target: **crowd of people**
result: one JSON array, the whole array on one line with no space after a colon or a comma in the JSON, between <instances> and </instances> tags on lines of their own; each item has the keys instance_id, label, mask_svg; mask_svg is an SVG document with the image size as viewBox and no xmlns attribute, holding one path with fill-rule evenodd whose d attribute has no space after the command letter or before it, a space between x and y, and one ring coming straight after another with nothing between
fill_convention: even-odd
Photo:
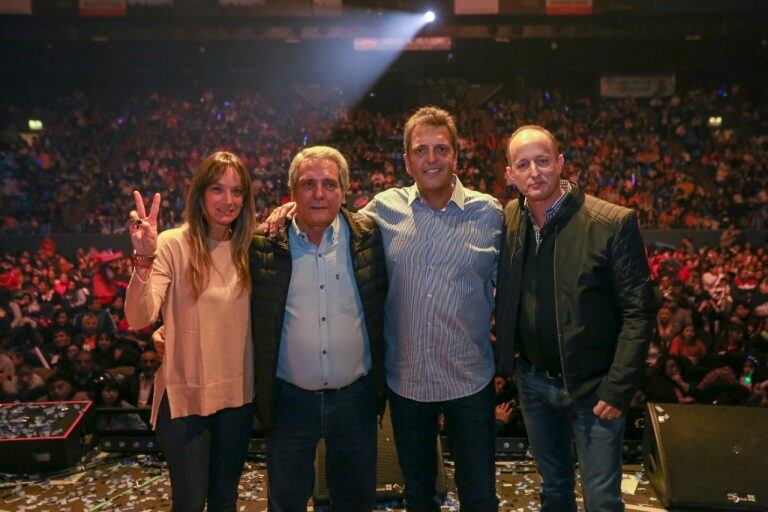
<instances>
[{"instance_id":1,"label":"crowd of people","mask_svg":"<svg viewBox=\"0 0 768 512\"><path fill-rule=\"evenodd\" d=\"M3 199L0 209L0 233L125 233L124 212L131 208L131 190L165 191L161 217L162 227L178 225L192 169L214 149L228 149L240 155L253 178L253 189L259 219L290 196L285 177L291 156L307 145L326 144L339 148L350 160L351 181L346 204L359 209L381 190L409 183L403 165L401 131L408 109L382 112L363 105L351 109L340 101L311 102L290 90L278 99L253 92L230 94L207 92L195 98L155 93L140 99L109 101L76 92L40 109L47 128L33 141L16 137L0 142L0 183ZM537 90L523 99L506 97L503 91L478 108L460 107L461 84L446 85L455 95L436 96L457 114L460 138L457 174L471 188L492 194L504 202L513 192L504 182L504 136L521 123L534 123L552 127L557 137L566 142L564 175L582 185L588 193L637 210L641 227L715 229L728 225L758 228L768 227L768 195L766 106L736 87L708 91L694 90L679 96L649 99L608 99ZM710 117L720 117L724 126L710 126Z\"/></svg>"},{"instance_id":2,"label":"crowd of people","mask_svg":"<svg viewBox=\"0 0 768 512\"><path fill-rule=\"evenodd\" d=\"M152 343L151 330L131 331L123 313L124 294L130 275L130 259L93 249L80 251L72 261L58 254L50 241L35 253L4 254L0 266L0 370L2 377L1 401L19 401L89 399L108 407L144 407L152 404L152 379L161 361ZM694 248L687 240L674 249L661 246L649 247L649 261L654 277L658 309L656 325L647 364L647 373L634 400L637 407L648 401L666 402L768 405L768 250L745 243L736 230L727 230L720 246ZM514 382L497 378L497 424L502 434L521 428ZM129 415L104 428L119 425L140 425Z\"/></svg>"},{"instance_id":3,"label":"crowd of people","mask_svg":"<svg viewBox=\"0 0 768 512\"><path fill-rule=\"evenodd\" d=\"M331 501L371 508L375 500L375 425L387 398L409 508L439 509L434 480L435 440L441 420L452 444L461 504L490 511L498 506L494 488L494 439L523 421L542 482L542 510L576 510L573 440L587 508L623 510L620 488L624 424L646 401L768 406L768 287L766 246L747 243L738 227L761 225L766 209L760 165L749 159L764 140L736 156L730 143L760 134L759 114L747 128L710 136L692 114L699 102L716 101L691 92L683 109L678 101L616 102L591 110L590 100L578 100L573 108L559 94L517 105L496 97L490 110L462 115L462 139L451 113L432 106L421 107L403 124L403 160L397 163L398 115L335 107L322 121L295 101L292 116L278 115L256 94L219 105L212 93L193 103L161 101L147 118L132 117L134 132L120 137L114 124L104 129L115 137L105 168L80 161L94 175L58 214L71 226L83 215L90 230L107 233L128 229L134 254L79 250L74 263L57 254L55 241L47 236L36 253L5 254L0 262L0 400L94 400L98 409L119 409L118 416L99 415L99 429L144 427L135 407L151 407L151 421L169 465L174 503L190 509L234 503L255 412L266 433L271 506L301 509L311 494L315 443L323 437L329 448L325 463L333 467ZM643 243L638 218L658 226L719 227L705 219L702 199L707 192L727 225L718 247L695 247L687 237L676 247ZM531 119L564 127L556 133L571 144L561 150L556 136L541 125L520 125L503 143L504 165L494 133ZM222 149L204 158L192 146L222 145L221 132L244 158ZM316 136L330 141L351 156L358 170L351 174L344 155L332 147L310 145ZM22 206L29 200L18 180L9 180ZM743 189L732 187L735 166L744 173ZM477 319L490 319L495 306L495 336ZM409 186L395 168L400 162L415 182ZM254 222L282 202L261 228ZM137 189L160 191L147 203ZM371 198L369 185L388 189ZM487 191L509 200L505 209ZM505 187L493 175L503 166ZM669 201L647 203L653 193ZM692 176L678 175L684 162ZM197 166L190 180L182 170ZM343 203L363 208L352 214ZM243 115L252 108L264 115Z\"/></svg>"},{"instance_id":4,"label":"crowd of people","mask_svg":"<svg viewBox=\"0 0 768 512\"><path fill-rule=\"evenodd\" d=\"M513 128L531 120L554 128L555 137L568 143L564 147L566 165L564 175L584 186L587 192L607 200L636 210L641 227L656 228L721 229L728 225L762 228L766 226L768 198L764 158L767 148L766 105L750 101L736 86L709 91L693 90L684 95L647 100L591 98L573 98L555 93L536 95L524 102L502 101L492 108L498 133L510 133ZM728 129L717 128L718 118Z\"/></svg>"},{"instance_id":5,"label":"crowd of people","mask_svg":"<svg viewBox=\"0 0 768 512\"><path fill-rule=\"evenodd\" d=\"M646 364L646 372L633 401L633 408L642 408L646 402L768 406L768 253L765 246L754 247L744 241L737 230L726 230L719 247L695 247L687 240L673 249L662 246L649 247L649 262L654 278L654 291L658 308L656 324ZM514 413L518 401L515 381L496 377L497 403L496 416L498 433L505 436L521 432L522 426L520 415Z\"/></svg>"},{"instance_id":6,"label":"crowd of people","mask_svg":"<svg viewBox=\"0 0 768 512\"><path fill-rule=\"evenodd\" d=\"M17 255L5 254L0 262L0 392L0 401L48 401L93 400L97 407L122 408L146 407L152 403L153 376L160 364L160 359L152 344L149 333L130 330L123 311L125 289L130 273L130 260L117 253L80 250L73 262L57 254L53 242L48 239L36 253L24 251ZM146 423L134 414L99 417L97 426L102 429L117 428L147 428Z\"/></svg>"},{"instance_id":7,"label":"crowd of people","mask_svg":"<svg viewBox=\"0 0 768 512\"><path fill-rule=\"evenodd\" d=\"M658 402L694 403L735 405L744 403L768 405L768 374L765 367L768 353L768 255L765 247L753 247L737 239L720 249L704 247L697 250L683 244L673 252L654 252L649 260L658 279L655 290L658 307L656 326L648 358L648 377L641 385L637 399Z\"/></svg>"},{"instance_id":8,"label":"crowd of people","mask_svg":"<svg viewBox=\"0 0 768 512\"><path fill-rule=\"evenodd\" d=\"M130 234L134 254L80 250L74 264L57 254L54 239L47 237L36 254L4 255L0 286L1 400L95 400L98 408L119 408L118 417L101 415L99 428L139 428L147 425L134 411L134 407L151 407L151 422L169 465L174 503L182 508L233 507L255 411L267 437L270 506L301 509L312 493L314 445L324 437L332 470L331 502L369 510L375 501L375 415L382 415L387 398L409 508L439 510L435 486L436 439L442 418L453 449L458 493L463 506L494 510L494 438L511 426L518 402L542 485L542 510L576 510L574 442L587 508L621 510L621 438L633 405L640 410L644 402L768 405L768 380L764 368L768 352L768 263L764 242L753 248L726 215L728 225L717 248L697 247L685 237L677 248L643 244L638 220L655 217L654 206L637 198L673 183L663 178L686 159L700 163L718 153L691 154L674 98L667 107L654 100L642 108L660 113L633 119L632 102L620 102L623 130L612 115L590 112L607 134L604 142L586 142L579 132L556 133L572 145L563 149L544 125L523 125L514 130L502 146L506 166L495 155L499 122L523 123L530 118L576 129L579 125L558 119L560 97L530 102L516 115L495 118L486 111L462 116L470 138L460 138L452 113L432 106L421 107L403 124L403 168L415 183L404 185L391 159L385 175L377 167L387 161L370 148L370 140L394 156L398 137L380 138L397 119L333 106L335 117L302 117L302 102L283 130L265 121L273 112L259 96L246 96L267 114L238 119L244 113L228 100L222 110L211 93L196 103L161 102L149 119L136 119L135 133L116 139L102 178L119 179L119 186L83 188L86 196L60 211L71 226L81 214L105 234L118 217ZM220 132L226 132L233 149L255 146L244 158L222 149L202 159L194 149L188 155L157 142L169 132L190 145L221 145ZM693 221L698 187L675 187L660 218L676 211ZM135 206L125 222L117 212L113 220L99 205L130 207L113 197L131 190ZM662 150L652 139L632 133L637 125L672 128ZM335 147L306 145L322 133L353 158L359 173L350 174L347 160ZM754 198L740 204L746 216L765 216L765 205ZM648 152L626 156L627 141L645 139ZM377 185L387 189L371 199L362 184L379 174ZM513 188L520 192L503 210L495 197L481 193L495 190L504 199ZM287 202L256 229L257 212ZM304 133L298 146L279 140L277 133ZM260 180L254 166L272 171L282 183ZM495 337L477 320L491 318L495 304ZM161 190L149 204L136 188ZM521 106L491 107L491 113L511 113ZM718 201L729 194L715 176ZM492 178L500 165L506 188ZM271 161L264 145L283 152ZM637 183L650 178L652 183L635 195ZM190 181L180 170L197 165ZM199 112L215 115L216 122L200 120ZM129 167L132 178L112 173ZM353 213L341 206L350 203L363 212ZM294 150L286 183L286 160Z\"/></svg>"},{"instance_id":9,"label":"crowd of people","mask_svg":"<svg viewBox=\"0 0 768 512\"><path fill-rule=\"evenodd\" d=\"M257 94L244 94L227 101L209 92L195 102L153 95L117 110L78 93L61 100L47 112L56 121L31 145L21 139L4 146L0 158L4 221L0 233L75 232L124 233L124 212L130 209L132 189L163 190L162 226L179 224L189 173L209 147L228 146L238 150L254 178L253 190L259 219L289 197L285 170L297 149L313 140L330 141L349 156L351 176L349 205L362 207L376 192L408 182L402 168L400 133L403 113L385 114L335 105L320 114L298 99L279 112ZM641 224L647 227L719 228L724 224L763 228L768 206L766 195L764 106L754 105L736 88L649 101L572 98L557 94L535 94L524 102L495 98L486 110L462 110L457 173L469 186L505 198L511 193L497 182L498 158L503 144L495 136L528 119L559 126L556 134L565 141L566 173L592 193L636 210ZM149 333L130 331L122 311L124 288L130 275L129 260L112 254L81 250L73 262L61 257L47 241L37 253L6 254L0 264L0 333L4 400L67 399L85 394L100 403L123 375L113 369L125 367L137 369L112 403L147 405L147 384L141 400L137 397L137 377L150 378L159 358L152 350ZM658 320L646 378L636 400L767 404L765 358L768 348L767 250L744 243L729 228L720 247L695 249L687 243L672 251L653 250L649 258L657 282ZM500 428L514 419L514 382L498 382ZM736 130L716 131L707 126L707 115L725 111ZM84 198L96 205L78 220L75 211ZM483 133L483 115L492 117L496 129ZM121 160L111 165L109 148L119 148ZM53 375L44 383L40 375Z\"/></svg>"}]
</instances>

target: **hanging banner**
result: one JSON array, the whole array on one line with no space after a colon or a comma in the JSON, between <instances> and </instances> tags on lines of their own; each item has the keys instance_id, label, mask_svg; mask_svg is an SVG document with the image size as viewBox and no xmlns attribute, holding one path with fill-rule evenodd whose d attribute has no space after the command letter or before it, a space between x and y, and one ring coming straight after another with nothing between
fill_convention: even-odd
<instances>
[{"instance_id":1,"label":"hanging banner","mask_svg":"<svg viewBox=\"0 0 768 512\"><path fill-rule=\"evenodd\" d=\"M132 6L132 5L145 6L168 6L173 5L173 0L127 0L127 5Z\"/></svg>"},{"instance_id":2,"label":"hanging banner","mask_svg":"<svg viewBox=\"0 0 768 512\"><path fill-rule=\"evenodd\" d=\"M86 17L126 16L126 0L79 0L79 11L81 16Z\"/></svg>"},{"instance_id":3,"label":"hanging banner","mask_svg":"<svg viewBox=\"0 0 768 512\"><path fill-rule=\"evenodd\" d=\"M449 37L416 37L409 40L402 38L354 38L353 43L354 50L362 52L369 51L400 52L401 51L447 51L451 49L453 40Z\"/></svg>"},{"instance_id":4,"label":"hanging banner","mask_svg":"<svg viewBox=\"0 0 768 512\"><path fill-rule=\"evenodd\" d=\"M546 0L546 15L589 15L593 13L593 0Z\"/></svg>"},{"instance_id":5,"label":"hanging banner","mask_svg":"<svg viewBox=\"0 0 768 512\"><path fill-rule=\"evenodd\" d=\"M544 14L544 0L500 0L500 14L513 14L536 15L540 15Z\"/></svg>"},{"instance_id":6,"label":"hanging banner","mask_svg":"<svg viewBox=\"0 0 768 512\"><path fill-rule=\"evenodd\" d=\"M219 0L219 3L223 6L247 7L254 6L263 6L266 4L266 0Z\"/></svg>"},{"instance_id":7,"label":"hanging banner","mask_svg":"<svg viewBox=\"0 0 768 512\"><path fill-rule=\"evenodd\" d=\"M454 13L457 15L467 15L490 14L499 14L499 0L455 0L454 7Z\"/></svg>"},{"instance_id":8,"label":"hanging banner","mask_svg":"<svg viewBox=\"0 0 768 512\"><path fill-rule=\"evenodd\" d=\"M32 0L4 0L0 2L0 15L4 14L23 15L27 15L32 14Z\"/></svg>"},{"instance_id":9,"label":"hanging banner","mask_svg":"<svg viewBox=\"0 0 768 512\"><path fill-rule=\"evenodd\" d=\"M675 91L675 75L607 75L600 78L600 90L601 96L611 98L641 98L664 97L673 95Z\"/></svg>"}]
</instances>

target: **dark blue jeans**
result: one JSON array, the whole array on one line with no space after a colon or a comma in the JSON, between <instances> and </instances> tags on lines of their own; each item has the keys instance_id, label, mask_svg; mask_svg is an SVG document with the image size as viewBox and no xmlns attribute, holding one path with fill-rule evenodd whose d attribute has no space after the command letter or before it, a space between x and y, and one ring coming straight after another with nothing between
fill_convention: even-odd
<instances>
[{"instance_id":1,"label":"dark blue jeans","mask_svg":"<svg viewBox=\"0 0 768 512\"><path fill-rule=\"evenodd\" d=\"M441 412L445 414L445 428L450 441L455 465L455 478L462 511L469 512L480 512L495 511L498 505L495 492L495 391L493 381L478 393L465 397L443 402L419 402L402 397L390 390L389 394L394 436L400 465L405 481L405 497L407 510L411 512L440 511L440 503L436 490L438 454L436 448L436 440L438 433L438 418Z\"/></svg>"},{"instance_id":2,"label":"dark blue jeans","mask_svg":"<svg viewBox=\"0 0 768 512\"><path fill-rule=\"evenodd\" d=\"M202 512L207 502L209 512L235 512L238 495L237 488L246 458L255 408L251 402L240 407L224 409L208 416L195 415L171 419L167 395L164 394L158 412L156 435L167 462L171 481L174 512Z\"/></svg>"},{"instance_id":3,"label":"dark blue jeans","mask_svg":"<svg viewBox=\"0 0 768 512\"><path fill-rule=\"evenodd\" d=\"M523 360L519 360L517 367L517 376L520 401L528 437L538 469L543 481L541 498L542 512L573 512L577 510L574 493L575 475L573 449L574 440L579 465L586 510L590 512L617 512L625 510L621 497L622 463L622 443L626 414L615 420L601 420L592 412L599 399L594 395L575 401L568 396L560 382L550 379Z\"/></svg>"},{"instance_id":4,"label":"dark blue jeans","mask_svg":"<svg viewBox=\"0 0 768 512\"><path fill-rule=\"evenodd\" d=\"M315 472L314 465L317 444L322 437L326 446L326 476L332 511L337 512L364 512L376 508L376 411L372 378L363 377L341 390L321 392L308 391L281 380L277 379L277 403L274 427L267 438L267 466L269 490L269 511L274 512L305 512L313 489Z\"/></svg>"}]
</instances>

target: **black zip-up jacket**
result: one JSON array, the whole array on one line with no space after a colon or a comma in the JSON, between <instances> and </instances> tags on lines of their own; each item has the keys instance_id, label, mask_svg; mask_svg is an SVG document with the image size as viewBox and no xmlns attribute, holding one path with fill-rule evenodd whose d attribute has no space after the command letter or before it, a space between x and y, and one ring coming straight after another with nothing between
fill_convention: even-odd
<instances>
[{"instance_id":1,"label":"black zip-up jacket","mask_svg":"<svg viewBox=\"0 0 768 512\"><path fill-rule=\"evenodd\" d=\"M292 270L292 262L287 229L283 228L275 237L268 237L261 230L255 234L250 247L250 268L252 284L251 314L254 349L255 404L258 418L268 432L273 425L276 402L275 382L282 329ZM381 234L374 221L362 214L352 213L342 207L341 213L349 228L350 253L357 287L362 302L370 349L372 366L370 374L373 380L379 414L383 414L385 403L383 313L388 283Z\"/></svg>"},{"instance_id":2,"label":"black zip-up jacket","mask_svg":"<svg viewBox=\"0 0 768 512\"><path fill-rule=\"evenodd\" d=\"M544 236L554 236L554 282L555 318L562 370L566 391L575 399L583 398L596 390L598 398L623 411L627 410L643 370L655 316L650 273L634 211L585 194L575 183L571 183L571 189L560 210L545 226ZM513 371L517 352L516 337L525 241L530 217L522 208L522 197L507 204L504 211L505 223L498 272L496 303L496 329L498 341L499 371L506 376Z\"/></svg>"}]
</instances>

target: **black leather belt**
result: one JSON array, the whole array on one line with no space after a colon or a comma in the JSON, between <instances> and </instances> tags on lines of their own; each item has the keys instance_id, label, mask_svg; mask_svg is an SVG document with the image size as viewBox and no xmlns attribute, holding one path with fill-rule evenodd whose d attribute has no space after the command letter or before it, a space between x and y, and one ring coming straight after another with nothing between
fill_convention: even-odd
<instances>
[{"instance_id":1,"label":"black leather belt","mask_svg":"<svg viewBox=\"0 0 768 512\"><path fill-rule=\"evenodd\" d=\"M320 393L331 394L348 388L368 377L368 375L365 375L344 386L337 388L323 388L315 390L310 390L311 392Z\"/></svg>"}]
</instances>

